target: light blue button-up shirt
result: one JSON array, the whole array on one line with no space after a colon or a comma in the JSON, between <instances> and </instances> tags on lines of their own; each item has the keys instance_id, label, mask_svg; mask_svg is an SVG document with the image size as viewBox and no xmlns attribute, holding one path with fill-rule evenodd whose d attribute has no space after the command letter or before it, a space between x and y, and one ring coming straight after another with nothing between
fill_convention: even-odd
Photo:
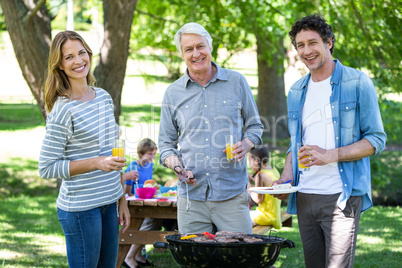
<instances>
[{"instance_id":1,"label":"light blue button-up shirt","mask_svg":"<svg viewBox=\"0 0 402 268\"><path fill-rule=\"evenodd\" d=\"M349 145L363 139L367 139L375 149L375 154L378 154L384 150L386 139L386 135L384 131L375 90L372 82L370 78L362 72L352 68L343 66L338 60L335 60L336 64L334 71L331 78L332 93L330 99L335 137L335 148ZM364 158L356 161L344 162L339 162L338 167L343 186L343 190L340 195L337 202L338 207L343 210L346 206L346 203L350 196L362 196L362 211L372 208L370 164L369 157ZM296 144L301 141L302 110L305 101L308 83L311 74L309 73L296 82L290 89L287 100L289 124L288 125L291 141L290 147L288 152L292 151L292 164L294 180L294 185L298 185L299 181L299 172L297 162L297 148ZM296 214L296 192L290 195L287 212L292 214Z\"/></svg>"},{"instance_id":2,"label":"light blue button-up shirt","mask_svg":"<svg viewBox=\"0 0 402 268\"><path fill-rule=\"evenodd\" d=\"M261 137L263 129L255 102L249 86L244 76L237 72L221 68L218 64L211 63L217 67L217 71L213 78L204 87L191 79L187 70L185 75L168 87L165 93L161 110L159 141L160 161L163 165L165 160L170 155L178 156L185 168L192 171L197 180L196 186L188 185L189 199L203 201L207 200L214 201L227 200L245 191L248 180L246 158L239 162L228 162L224 153L225 145L225 135L232 134L237 135L239 141L247 137L256 145L263 143ZM179 184L184 190L179 190L179 195L186 197L185 185Z\"/></svg>"}]
</instances>

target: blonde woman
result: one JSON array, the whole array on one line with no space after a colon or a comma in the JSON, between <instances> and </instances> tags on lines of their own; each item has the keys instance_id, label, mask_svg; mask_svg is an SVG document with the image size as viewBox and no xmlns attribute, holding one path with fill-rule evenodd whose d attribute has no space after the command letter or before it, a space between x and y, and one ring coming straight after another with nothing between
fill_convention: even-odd
<instances>
[{"instance_id":1,"label":"blonde woman","mask_svg":"<svg viewBox=\"0 0 402 268\"><path fill-rule=\"evenodd\" d=\"M130 222L130 217L123 193L120 171L125 165L125 159L120 157L112 157L112 141L117 138L118 129L113 112L113 102L109 94L104 89L93 87L94 79L90 72L92 56L92 51L80 35L72 31L66 31L56 34L50 48L47 79L45 85L45 102L49 113L46 123L46 133L42 146L39 162L39 171L42 178L63 178L57 202L57 214L65 235L68 261L70 267L115 267L117 262L119 229L118 225L117 204L120 223L124 232Z\"/></svg>"}]
</instances>

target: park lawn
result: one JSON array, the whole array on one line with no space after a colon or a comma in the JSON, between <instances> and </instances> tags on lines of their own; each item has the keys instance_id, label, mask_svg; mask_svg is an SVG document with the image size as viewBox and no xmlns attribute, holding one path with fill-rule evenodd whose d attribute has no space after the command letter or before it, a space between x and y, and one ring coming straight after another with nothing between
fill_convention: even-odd
<instances>
[{"instance_id":1,"label":"park lawn","mask_svg":"<svg viewBox=\"0 0 402 268\"><path fill-rule=\"evenodd\" d=\"M60 225L57 219L55 201L57 197L56 180L44 180L39 178L37 168L37 160L25 158L13 158L0 164L0 267L68 267L66 257L64 236ZM362 215L357 244L355 267L399 267L398 261L402 259L401 224L402 209L398 206L394 207L376 206ZM374 158L372 164L373 181L380 180L379 186L373 185L373 196L378 198L382 196L391 197L398 201L402 187L400 177L402 170L402 151L386 151ZM35 107L23 106L1 106L4 111L10 111L0 116L0 131L8 131L29 130L43 124L37 111L33 113ZM296 242L296 249L283 249L275 265L279 267L304 267L303 252L297 225L297 217L294 217L292 228L282 228L277 235ZM122 112L124 119L130 122L141 121L154 122L158 123L159 119L156 115L160 108L147 105L124 107ZM147 248L151 262L162 268L176 266L169 252L159 253L153 252L151 244ZM174 175L171 171L159 166L155 174L157 181L161 184L169 177ZM271 153L272 164L280 170L283 168L284 153L280 151ZM289 141L285 141L278 146L285 146ZM18 115L10 112L18 109Z\"/></svg>"},{"instance_id":2,"label":"park lawn","mask_svg":"<svg viewBox=\"0 0 402 268\"><path fill-rule=\"evenodd\" d=\"M57 197L56 182L52 180L46 180L40 179L36 171L37 161L27 159L18 159L19 171L17 171L15 165L16 159L10 159L10 162L0 165L0 172L2 176L2 189L8 185L6 194L0 195L0 267L68 267L66 257L64 236L56 214L56 205L55 201ZM399 206L391 207L375 206L362 214L356 252L355 267L399 267L399 261L402 257L402 237L401 232L402 210ZM297 225L297 216L293 217L293 228L283 227L276 235L296 242L296 248L292 249L287 248L282 250L274 266L281 267L304 267L303 252ZM149 260L160 268L167 267L176 267L169 251L162 253L153 252L152 245L148 245ZM15 182L19 172L30 175L21 179L19 183ZM6 182L11 182L12 186L7 184Z\"/></svg>"},{"instance_id":3,"label":"park lawn","mask_svg":"<svg viewBox=\"0 0 402 268\"><path fill-rule=\"evenodd\" d=\"M55 201L56 195L30 197L22 196L3 199L0 205L0 266L5 267L68 267L66 257L64 237L57 219ZM402 255L402 239L400 232L402 208L398 207L374 207L362 215L357 244L355 267L397 267ZM297 217L293 218L293 228L285 227L278 231L277 235L295 242L297 247L293 249L286 248L282 250L276 263L275 267L304 267L303 251L297 226ZM150 262L161 268L166 267L177 267L174 262L169 251L162 253L154 253L150 244L147 248Z\"/></svg>"}]
</instances>

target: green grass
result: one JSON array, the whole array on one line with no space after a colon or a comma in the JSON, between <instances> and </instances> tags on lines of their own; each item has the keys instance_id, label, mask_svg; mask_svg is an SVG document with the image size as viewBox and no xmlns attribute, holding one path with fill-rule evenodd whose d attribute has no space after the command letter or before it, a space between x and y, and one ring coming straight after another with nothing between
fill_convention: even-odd
<instances>
[{"instance_id":1,"label":"green grass","mask_svg":"<svg viewBox=\"0 0 402 268\"><path fill-rule=\"evenodd\" d=\"M20 103L0 103L0 131L11 130L25 130L34 128L40 126L44 126L45 122L42 117L38 107L36 104Z\"/></svg>"},{"instance_id":2,"label":"green grass","mask_svg":"<svg viewBox=\"0 0 402 268\"><path fill-rule=\"evenodd\" d=\"M68 267L66 257L64 236L56 214L56 203L57 193L55 180L44 180L39 177L37 169L37 160L22 158L12 158L0 164L0 267ZM402 259L401 215L402 210L399 206L395 207L376 206L362 214L357 244L355 267L399 267L398 260ZM402 151L385 151L380 155L371 158L372 168L373 194L374 202L383 203L400 204L402 184L401 176L402 172ZM38 108L29 104L0 104L0 131L10 131L27 130L45 125ZM282 228L277 235L296 242L296 249L283 249L275 265L279 267L304 267L303 252L297 225L297 217L293 217L293 228ZM129 127L131 122L159 123L160 117L160 107L148 105L122 106L122 119ZM160 267L177 267L168 251L163 253L153 252L152 245L147 245L150 261ZM176 175L171 171L156 163L155 178L160 185ZM284 163L284 150L271 150L271 163L281 171ZM277 147L287 147L289 140L277 141ZM393 137L402 137L398 127ZM396 123L400 121L400 114L394 118ZM263 142L273 145L272 141L268 140Z\"/></svg>"},{"instance_id":3,"label":"green grass","mask_svg":"<svg viewBox=\"0 0 402 268\"><path fill-rule=\"evenodd\" d=\"M61 227L57 219L55 201L57 196L56 181L40 179L37 173L37 161L28 159L14 158L0 165L1 179L1 189L7 189L7 195L4 191L0 197L0 267L68 267L66 259L65 242ZM392 207L376 206L362 214L356 252L355 267L397 267L402 255L402 239L401 235L402 211L400 207ZM293 249L284 248L274 266L281 267L304 267L303 254L297 223L297 218L295 215L292 228L285 227L278 231L278 236L294 241L297 246ZM177 267L173 260L169 251L162 253L154 252L152 245L147 245L150 261L160 267Z\"/></svg>"}]
</instances>

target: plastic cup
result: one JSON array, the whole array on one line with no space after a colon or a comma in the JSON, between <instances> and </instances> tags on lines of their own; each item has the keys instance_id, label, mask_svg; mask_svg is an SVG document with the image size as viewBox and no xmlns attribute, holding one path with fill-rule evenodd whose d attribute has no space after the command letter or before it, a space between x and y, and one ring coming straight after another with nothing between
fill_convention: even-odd
<instances>
[{"instance_id":1,"label":"plastic cup","mask_svg":"<svg viewBox=\"0 0 402 268\"><path fill-rule=\"evenodd\" d=\"M300 171L306 171L310 170L310 167L303 166L305 165L299 161L302 159L300 159L298 162L298 167ZM297 143L297 156L299 156L299 152L300 148L304 145L302 143ZM303 159L305 159L311 157L308 155L303 157L301 158Z\"/></svg>"},{"instance_id":2,"label":"plastic cup","mask_svg":"<svg viewBox=\"0 0 402 268\"><path fill-rule=\"evenodd\" d=\"M237 135L227 135L225 136L226 148L226 152L227 160L230 162L235 161L234 156L236 155L231 152L235 149L233 147L234 145L237 141Z\"/></svg>"},{"instance_id":3,"label":"plastic cup","mask_svg":"<svg viewBox=\"0 0 402 268\"><path fill-rule=\"evenodd\" d=\"M124 157L125 151L125 140L119 139L117 139L113 141L112 157L113 156Z\"/></svg>"}]
</instances>

